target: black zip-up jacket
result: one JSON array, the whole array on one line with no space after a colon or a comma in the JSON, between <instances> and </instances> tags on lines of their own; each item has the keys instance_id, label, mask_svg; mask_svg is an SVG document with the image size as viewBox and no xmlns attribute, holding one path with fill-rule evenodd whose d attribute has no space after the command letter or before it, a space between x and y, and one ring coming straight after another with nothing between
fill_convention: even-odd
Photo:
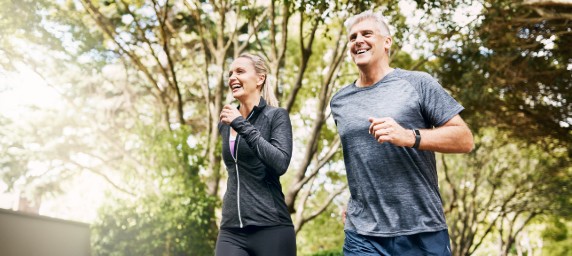
<instances>
[{"instance_id":1,"label":"black zip-up jacket","mask_svg":"<svg viewBox=\"0 0 572 256\"><path fill-rule=\"evenodd\" d=\"M284 109L266 105L266 101L261 97L259 105L254 107L246 120L241 116L233 120L229 126L219 122L218 128L222 138L222 156L228 172L227 188L223 200L221 228L241 228L249 226L275 226L282 225L293 226L292 221L286 205L279 178L287 171L292 156L292 128L288 112ZM237 133L234 150L235 158L231 154L229 145L230 125Z\"/></svg>"}]
</instances>

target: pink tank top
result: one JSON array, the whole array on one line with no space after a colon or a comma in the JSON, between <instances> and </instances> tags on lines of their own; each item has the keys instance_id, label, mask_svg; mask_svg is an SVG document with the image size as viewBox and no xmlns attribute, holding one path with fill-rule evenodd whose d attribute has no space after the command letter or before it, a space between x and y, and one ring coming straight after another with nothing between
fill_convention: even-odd
<instances>
[{"instance_id":1,"label":"pink tank top","mask_svg":"<svg viewBox=\"0 0 572 256\"><path fill-rule=\"evenodd\" d=\"M230 151L232 156L235 157L234 152L235 154L234 149L236 140L236 136L233 136L231 131L229 138L229 143Z\"/></svg>"}]
</instances>

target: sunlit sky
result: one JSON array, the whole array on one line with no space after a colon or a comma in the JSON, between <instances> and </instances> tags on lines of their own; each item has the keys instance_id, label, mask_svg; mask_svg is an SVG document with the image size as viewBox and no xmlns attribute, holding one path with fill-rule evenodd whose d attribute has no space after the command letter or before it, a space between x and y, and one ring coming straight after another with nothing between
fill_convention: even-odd
<instances>
[{"instance_id":1,"label":"sunlit sky","mask_svg":"<svg viewBox=\"0 0 572 256\"><path fill-rule=\"evenodd\" d=\"M26 111L26 106L52 107L58 104L59 100L59 96L53 89L48 87L41 77L25 66L19 66L17 72L6 73L4 74L0 73L0 108L3 114L11 117L19 115Z\"/></svg>"},{"instance_id":2,"label":"sunlit sky","mask_svg":"<svg viewBox=\"0 0 572 256\"><path fill-rule=\"evenodd\" d=\"M0 109L3 115L10 117L12 119L24 122L33 116L28 107L35 106L43 109L48 108L61 108L63 104L58 94L53 88L49 87L41 77L29 68L19 65L16 72L6 73L0 73ZM96 217L96 211L98 206L102 203L104 198L103 189L106 185L100 178L90 173L81 173L74 182L64 185L63 190L66 192L56 198L45 197L42 201L40 209L40 214L42 215L77 221L88 222L92 222ZM0 180L0 208L18 210L20 188L16 185L15 189L11 192L7 192L8 186ZM29 169L43 168L35 164L30 164Z\"/></svg>"}]
</instances>

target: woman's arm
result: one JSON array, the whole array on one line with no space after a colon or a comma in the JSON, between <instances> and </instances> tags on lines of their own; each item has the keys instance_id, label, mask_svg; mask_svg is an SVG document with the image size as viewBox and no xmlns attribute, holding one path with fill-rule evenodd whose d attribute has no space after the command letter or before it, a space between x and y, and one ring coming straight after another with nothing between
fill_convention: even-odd
<instances>
[{"instance_id":1,"label":"woman's arm","mask_svg":"<svg viewBox=\"0 0 572 256\"><path fill-rule=\"evenodd\" d=\"M292 155L292 128L288 112L284 109L278 107L272 117L270 125L271 125L271 133L269 141L265 140L257 129L251 124L243 118L239 117L233 120L230 125L233 127L255 152L261 161L275 171L275 175L281 176L287 171Z\"/></svg>"}]
</instances>

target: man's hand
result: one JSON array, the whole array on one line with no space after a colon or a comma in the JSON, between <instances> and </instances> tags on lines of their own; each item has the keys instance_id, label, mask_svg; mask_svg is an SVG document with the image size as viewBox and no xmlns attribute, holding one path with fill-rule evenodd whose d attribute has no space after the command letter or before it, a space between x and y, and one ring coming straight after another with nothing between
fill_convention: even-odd
<instances>
[{"instance_id":1,"label":"man's hand","mask_svg":"<svg viewBox=\"0 0 572 256\"><path fill-rule=\"evenodd\" d=\"M397 123L394 119L389 117L377 118L370 117L368 120L371 124L369 128L369 133L373 135L378 142L381 143L388 142L397 146L412 147L415 141L415 136L411 130L405 129Z\"/></svg>"}]
</instances>

